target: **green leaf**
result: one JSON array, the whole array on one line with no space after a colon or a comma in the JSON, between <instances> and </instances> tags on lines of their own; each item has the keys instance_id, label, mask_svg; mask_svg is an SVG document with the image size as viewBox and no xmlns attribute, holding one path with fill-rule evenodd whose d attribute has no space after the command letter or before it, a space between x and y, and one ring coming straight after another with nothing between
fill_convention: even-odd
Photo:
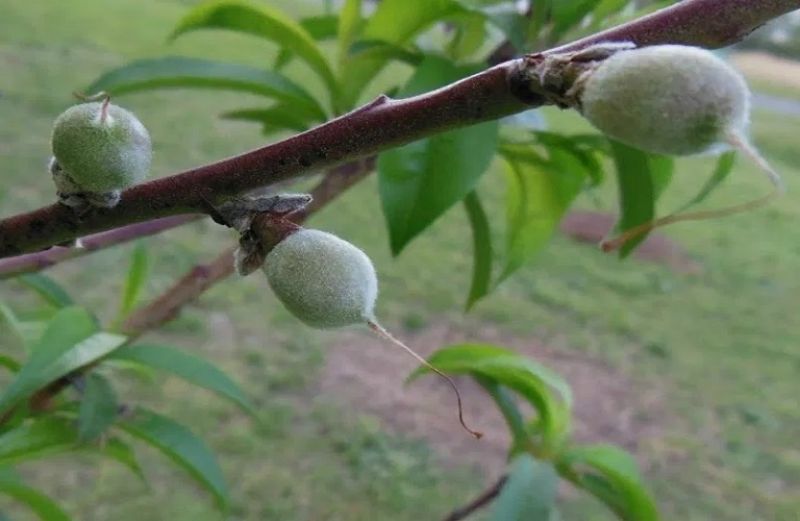
<instances>
[{"instance_id":1,"label":"green leaf","mask_svg":"<svg viewBox=\"0 0 800 521\"><path fill-rule=\"evenodd\" d=\"M549 240L566 210L583 186L585 176L581 167L564 168L561 163L567 162L567 156L561 155L556 159L547 160L538 155L532 147L527 145L504 145L500 151L505 160L507 183L506 208L506 239L505 264L498 283L503 281L543 248Z\"/></svg>"},{"instance_id":2,"label":"green leaf","mask_svg":"<svg viewBox=\"0 0 800 521\"><path fill-rule=\"evenodd\" d=\"M491 235L487 216L477 193L473 190L464 198L464 206L468 216L473 236L473 274L467 301L466 307L467 311L480 299L488 294L491 280L492 262L492 254Z\"/></svg>"},{"instance_id":3,"label":"green leaf","mask_svg":"<svg viewBox=\"0 0 800 521\"><path fill-rule=\"evenodd\" d=\"M56 453L77 449L77 434L70 422L62 418L45 417L26 422L0 435L0 465L15 464L27 460L36 459Z\"/></svg>"},{"instance_id":4,"label":"green leaf","mask_svg":"<svg viewBox=\"0 0 800 521\"><path fill-rule=\"evenodd\" d=\"M325 118L325 111L307 91L281 74L243 65L195 58L179 57L165 57L134 61L122 67L108 71L87 88L87 92L106 91L116 96L127 93L158 88L214 88L248 92L276 99L288 103L321 119Z\"/></svg>"},{"instance_id":5,"label":"green leaf","mask_svg":"<svg viewBox=\"0 0 800 521\"><path fill-rule=\"evenodd\" d=\"M41 297L50 304L56 307L64 307L73 305L73 300L66 291L52 279L40 273L35 273L31 274L24 274L17 278L23 284L33 290Z\"/></svg>"},{"instance_id":6,"label":"green leaf","mask_svg":"<svg viewBox=\"0 0 800 521\"><path fill-rule=\"evenodd\" d=\"M583 135L585 134L565 135L539 130L535 130L533 134L538 142L547 147L551 155L555 149L558 156L558 150L565 152L577 160L589 178L593 186L599 185L604 179L603 167L597 156L599 152L605 152L604 148L608 146L607 140L595 134ZM560 164L561 169L568 167L566 165Z\"/></svg>"},{"instance_id":7,"label":"green leaf","mask_svg":"<svg viewBox=\"0 0 800 521\"><path fill-rule=\"evenodd\" d=\"M169 372L195 385L208 389L233 402L250 414L255 414L255 408L240 388L227 375L205 360L172 347L163 345L142 345L127 346L117 350L110 356L108 360L121 360L138 363Z\"/></svg>"},{"instance_id":8,"label":"green leaf","mask_svg":"<svg viewBox=\"0 0 800 521\"><path fill-rule=\"evenodd\" d=\"M381 40L396 48L404 46L422 31L438 21L458 13L469 12L455 0L384 0L379 3L375 12L368 20L360 36L361 40ZM393 56L368 53L360 56L354 56L342 63L341 74L343 85L342 91L346 99L345 105L349 107L355 104L365 87L383 68Z\"/></svg>"},{"instance_id":9,"label":"green leaf","mask_svg":"<svg viewBox=\"0 0 800 521\"><path fill-rule=\"evenodd\" d=\"M115 420L118 413L118 405L114 390L108 380L95 372L90 374L86 378L86 384L80 402L78 420L78 434L79 440L85 442L94 440L102 434Z\"/></svg>"},{"instance_id":10,"label":"green leaf","mask_svg":"<svg viewBox=\"0 0 800 521\"><path fill-rule=\"evenodd\" d=\"M388 224L392 252L396 255L416 236L454 204L461 200L473 189L479 178L487 169L496 149L498 126L496 120L447 132L381 153L378 160L379 186L384 213ZM474 68L459 67L442 58L429 56L422 63L404 90L403 95L410 95L426 91L469 74Z\"/></svg>"},{"instance_id":11,"label":"green leaf","mask_svg":"<svg viewBox=\"0 0 800 521\"><path fill-rule=\"evenodd\" d=\"M557 374L535 362L510 350L487 344L458 344L438 350L428 358L428 362L445 373L465 373L482 376L514 390L533 405L539 415L532 425L534 434L543 434L546 450L554 449L562 443L569 430L570 411L572 402L571 390L564 380ZM409 381L430 371L423 365L408 377ZM560 396L553 395L550 389L555 389Z\"/></svg>"},{"instance_id":12,"label":"green leaf","mask_svg":"<svg viewBox=\"0 0 800 521\"><path fill-rule=\"evenodd\" d=\"M340 11L338 19L338 53L340 65L343 62L362 25L363 21L361 13L362 7L362 0L346 0Z\"/></svg>"},{"instance_id":13,"label":"green leaf","mask_svg":"<svg viewBox=\"0 0 800 521\"><path fill-rule=\"evenodd\" d=\"M459 15L455 17L450 22L454 28L452 37L447 46L447 54L457 60L462 60L472 55L482 47L485 41L486 33L486 17L477 13L471 12Z\"/></svg>"},{"instance_id":14,"label":"green leaf","mask_svg":"<svg viewBox=\"0 0 800 521\"><path fill-rule=\"evenodd\" d=\"M349 50L349 56L356 59L372 59L384 61L389 61L393 60L405 63L414 67L418 66L425 59L425 55L415 49L393 44L378 40L360 40L353 44Z\"/></svg>"},{"instance_id":15,"label":"green leaf","mask_svg":"<svg viewBox=\"0 0 800 521\"><path fill-rule=\"evenodd\" d=\"M168 418L151 411L139 408L135 412L131 418L118 422L116 426L133 436L153 446L190 474L196 481L213 494L218 505L224 508L228 505L228 496L227 487L221 470L213 454L205 444L184 426Z\"/></svg>"},{"instance_id":16,"label":"green leaf","mask_svg":"<svg viewBox=\"0 0 800 521\"><path fill-rule=\"evenodd\" d=\"M11 308L3 302L0 302L0 314L7 326L16 338L19 345L24 348L27 344L27 338L24 332L22 323Z\"/></svg>"},{"instance_id":17,"label":"green leaf","mask_svg":"<svg viewBox=\"0 0 800 521\"><path fill-rule=\"evenodd\" d=\"M0 414L4 413L20 401L25 399L42 387L104 356L125 343L127 337L96 331L96 326L91 316L83 308L69 307L61 310L49 323L41 339L34 348L30 357L18 372L15 378L0 397Z\"/></svg>"},{"instance_id":18,"label":"green leaf","mask_svg":"<svg viewBox=\"0 0 800 521\"><path fill-rule=\"evenodd\" d=\"M383 0L368 21L363 32L363 38L368 39L379 39L396 44L405 43L435 22L459 13L468 12L456 0Z\"/></svg>"},{"instance_id":19,"label":"green leaf","mask_svg":"<svg viewBox=\"0 0 800 521\"><path fill-rule=\"evenodd\" d=\"M524 49L526 45L528 20L526 16L518 12L513 3L498 7L484 10L490 23L499 29L516 50L520 50Z\"/></svg>"},{"instance_id":20,"label":"green leaf","mask_svg":"<svg viewBox=\"0 0 800 521\"><path fill-rule=\"evenodd\" d=\"M592 27L597 28L602 25L606 18L620 11L632 2L629 0L600 0L597 5L591 13L592 19Z\"/></svg>"},{"instance_id":21,"label":"green leaf","mask_svg":"<svg viewBox=\"0 0 800 521\"><path fill-rule=\"evenodd\" d=\"M571 29L578 25L585 17L591 13L602 0L573 0L569 1L563 1L553 2L553 7L551 14L553 23L552 34L552 38L559 38Z\"/></svg>"},{"instance_id":22,"label":"green leaf","mask_svg":"<svg viewBox=\"0 0 800 521\"><path fill-rule=\"evenodd\" d=\"M339 16L333 15L319 15L306 17L299 20L299 24L314 40L321 41L332 39L336 37L339 21Z\"/></svg>"},{"instance_id":23,"label":"green leaf","mask_svg":"<svg viewBox=\"0 0 800 521\"><path fill-rule=\"evenodd\" d=\"M572 448L563 452L557 464L563 476L571 481L577 486L586 490L602 501L623 521L657 521L659 517L655 502L643 483L636 463L632 456L620 448L608 445L586 445Z\"/></svg>"},{"instance_id":24,"label":"green leaf","mask_svg":"<svg viewBox=\"0 0 800 521\"><path fill-rule=\"evenodd\" d=\"M51 499L45 495L19 481L13 480L4 477L0 479L0 492L5 494L28 506L42 521L70 521L70 517Z\"/></svg>"},{"instance_id":25,"label":"green leaf","mask_svg":"<svg viewBox=\"0 0 800 521\"><path fill-rule=\"evenodd\" d=\"M20 367L20 363L13 358L7 355L0 354L0 366L4 367L13 373L17 372Z\"/></svg>"},{"instance_id":26,"label":"green leaf","mask_svg":"<svg viewBox=\"0 0 800 521\"><path fill-rule=\"evenodd\" d=\"M193 9L180 21L172 34L173 39L188 32L203 29L222 29L251 34L268 40L287 48L306 62L323 80L327 86L333 99L338 98L338 84L325 56L308 31L284 13L271 6L263 4L255 5L233 0L213 0L201 4Z\"/></svg>"},{"instance_id":27,"label":"green leaf","mask_svg":"<svg viewBox=\"0 0 800 521\"><path fill-rule=\"evenodd\" d=\"M322 15L309 17L299 20L299 24L317 41L330 39L335 37L337 33L338 17L334 15ZM286 66L296 55L290 48L285 47L281 47L275 60L273 70L279 70Z\"/></svg>"},{"instance_id":28,"label":"green leaf","mask_svg":"<svg viewBox=\"0 0 800 521\"><path fill-rule=\"evenodd\" d=\"M492 517L492 521L550 521L555 507L558 474L550 463L537 460L528 454L523 453L517 456L512 463L508 478L496 500Z\"/></svg>"},{"instance_id":29,"label":"green leaf","mask_svg":"<svg viewBox=\"0 0 800 521\"><path fill-rule=\"evenodd\" d=\"M679 210L679 212L683 211L691 207L704 201L712 191L718 187L729 175L735 163L736 156L736 152L731 151L722 154L717 161L715 168L711 176L704 184L696 195Z\"/></svg>"},{"instance_id":30,"label":"green leaf","mask_svg":"<svg viewBox=\"0 0 800 521\"><path fill-rule=\"evenodd\" d=\"M248 109L241 109L224 113L220 116L227 119L256 122L261 123L265 134L282 130L304 131L320 120L298 112L291 105L279 103L268 108Z\"/></svg>"},{"instance_id":31,"label":"green leaf","mask_svg":"<svg viewBox=\"0 0 800 521\"><path fill-rule=\"evenodd\" d=\"M672 160L666 157L648 153L610 139L612 154L616 168L621 215L617 224L618 231L622 232L653 220L655 216L655 203L658 197L670 180L672 173ZM648 233L642 233L626 242L620 249L620 257L625 258L639 244L647 237Z\"/></svg>"},{"instance_id":32,"label":"green leaf","mask_svg":"<svg viewBox=\"0 0 800 521\"><path fill-rule=\"evenodd\" d=\"M134 308L138 302L139 296L148 276L149 268L149 260L146 248L143 242L138 242L132 253L131 262L127 275L124 287L117 320L116 319L115 324L119 324L123 322Z\"/></svg>"},{"instance_id":33,"label":"green leaf","mask_svg":"<svg viewBox=\"0 0 800 521\"><path fill-rule=\"evenodd\" d=\"M515 455L528 448L528 433L521 413L514 397L507 388L504 387L494 380L480 375L473 375L473 376L494 401L504 418L512 435L512 443L509 449L509 456Z\"/></svg>"},{"instance_id":34,"label":"green leaf","mask_svg":"<svg viewBox=\"0 0 800 521\"><path fill-rule=\"evenodd\" d=\"M134 451L127 443L116 437L110 437L101 444L101 451L104 456L115 460L120 463L131 471L140 479L146 483L146 479Z\"/></svg>"}]
</instances>

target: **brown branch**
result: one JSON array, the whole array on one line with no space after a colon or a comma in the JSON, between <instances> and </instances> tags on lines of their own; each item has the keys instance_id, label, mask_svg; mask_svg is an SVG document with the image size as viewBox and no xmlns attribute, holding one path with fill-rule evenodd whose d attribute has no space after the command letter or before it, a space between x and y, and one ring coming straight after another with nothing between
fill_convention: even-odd
<instances>
[{"instance_id":1,"label":"brown branch","mask_svg":"<svg viewBox=\"0 0 800 521\"><path fill-rule=\"evenodd\" d=\"M157 234L199 219L205 217L203 214L187 214L138 223L91 235L79 239L80 245L69 247L55 246L47 250L4 259L0 259L0 280L15 277L26 273L42 271L62 262L87 255L96 251L144 237Z\"/></svg>"},{"instance_id":2,"label":"brown branch","mask_svg":"<svg viewBox=\"0 0 800 521\"><path fill-rule=\"evenodd\" d=\"M124 192L121 203L113 209L99 209L81 218L62 205L56 204L0 221L0 258L35 251L88 234L167 216L208 211L208 202L295 177L311 170L318 170L360 158L443 131L505 116L544 104L544 98L532 92L530 84L514 84L520 60L511 60L432 92L402 100L381 97L364 107L301 134L241 155L136 186ZM766 21L799 7L800 0L686 0L645 17L553 50L561 52L581 48L600 41L625 40L639 44L680 43L714 48L732 44Z\"/></svg>"},{"instance_id":3,"label":"brown branch","mask_svg":"<svg viewBox=\"0 0 800 521\"><path fill-rule=\"evenodd\" d=\"M452 511L443 521L459 521L466 518L477 511L485 507L495 499L500 493L508 478L506 475L503 475L491 486L468 504Z\"/></svg>"}]
</instances>

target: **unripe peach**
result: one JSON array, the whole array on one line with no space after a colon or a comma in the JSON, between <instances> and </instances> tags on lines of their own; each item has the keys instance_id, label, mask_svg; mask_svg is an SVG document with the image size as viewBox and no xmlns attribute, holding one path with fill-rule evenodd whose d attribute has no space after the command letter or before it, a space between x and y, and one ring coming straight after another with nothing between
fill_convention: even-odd
<instances>
[{"instance_id":1,"label":"unripe peach","mask_svg":"<svg viewBox=\"0 0 800 521\"><path fill-rule=\"evenodd\" d=\"M716 145L730 142L729 135L742 135L748 122L749 104L749 91L743 77L724 61L708 50L683 45L660 45L616 52L587 74L579 94L581 112L591 123L605 134L622 142L647 151L666 154L683 155L704 152Z\"/></svg>"},{"instance_id":2,"label":"unripe peach","mask_svg":"<svg viewBox=\"0 0 800 521\"><path fill-rule=\"evenodd\" d=\"M72 106L56 119L52 133L52 151L57 165L75 189L82 192L99 194L121 190L144 180L149 172L152 155L151 139L146 129L133 113L107 102L84 103Z\"/></svg>"},{"instance_id":3,"label":"unripe peach","mask_svg":"<svg viewBox=\"0 0 800 521\"><path fill-rule=\"evenodd\" d=\"M270 286L281 301L294 315L308 325L319 328L333 328L358 324L365 324L374 319L374 308L378 290L377 276L372 263L364 252L352 244L326 232L310 229L301 229L286 237L273 248L266 257L264 269Z\"/></svg>"}]
</instances>

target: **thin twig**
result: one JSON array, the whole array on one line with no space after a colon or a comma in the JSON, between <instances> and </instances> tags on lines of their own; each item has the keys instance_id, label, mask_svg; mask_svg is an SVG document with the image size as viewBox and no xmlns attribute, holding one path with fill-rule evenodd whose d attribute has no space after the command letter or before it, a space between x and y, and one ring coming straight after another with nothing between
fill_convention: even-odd
<instances>
[{"instance_id":1,"label":"thin twig","mask_svg":"<svg viewBox=\"0 0 800 521\"><path fill-rule=\"evenodd\" d=\"M464 519L479 510L485 507L495 499L500 493L507 480L507 476L503 474L496 482L468 504L452 511L443 521L459 521Z\"/></svg>"},{"instance_id":2,"label":"thin twig","mask_svg":"<svg viewBox=\"0 0 800 521\"><path fill-rule=\"evenodd\" d=\"M187 214L158 219L134 224L87 236L78 240L76 245L68 247L55 246L47 250L8 258L0 259L0 280L14 277L27 273L42 271L62 262L87 255L93 252L140 238L160 233L166 230L181 226L205 217L203 214Z\"/></svg>"},{"instance_id":3,"label":"thin twig","mask_svg":"<svg viewBox=\"0 0 800 521\"><path fill-rule=\"evenodd\" d=\"M327 168L444 131L502 117L542 105L546 101L527 84L515 83L517 69L524 61L510 60L438 90L403 100L394 100L384 97L341 117L280 142L224 160L136 186L125 191L119 205L110 209L98 209L81 218L62 205L56 204L0 221L0 258L35 251L85 235L166 216L207 211L208 202L299 176L306 172ZM562 52L579 49L600 41L628 41L641 45L679 43L714 48L732 44L768 20L800 7L800 0L686 0L647 16L547 52Z\"/></svg>"}]
</instances>

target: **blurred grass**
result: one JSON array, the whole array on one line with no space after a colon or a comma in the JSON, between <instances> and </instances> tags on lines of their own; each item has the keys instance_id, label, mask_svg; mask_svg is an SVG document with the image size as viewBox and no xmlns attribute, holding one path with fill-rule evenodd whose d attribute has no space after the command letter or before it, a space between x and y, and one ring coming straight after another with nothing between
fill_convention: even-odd
<instances>
[{"instance_id":1,"label":"blurred grass","mask_svg":"<svg viewBox=\"0 0 800 521\"><path fill-rule=\"evenodd\" d=\"M797 519L800 476L800 412L797 408L800 328L795 317L800 301L800 242L793 242L799 197L795 185L800 163L799 120L757 110L753 117L753 139L788 181L790 195L766 209L717 221L677 225L665 231L706 267L702 275L677 275L659 266L617 259L558 235L535 262L502 285L470 315L461 315L471 263L470 240L461 208L455 208L395 260L390 258L374 180L370 178L313 219L313 223L363 246L378 266L382 285L379 313L389 325L417 329L447 321L467 334L486 326L604 358L612 367L664 388L664 399L679 420L658 440L642 440L638 456L652 463L648 473L667 519L703 520ZM262 278L255 276L218 285L155 336L208 356L243 383L261 409L263 423L258 426L216 399L175 381L158 386L121 381L121 392L183 419L217 450L234 493L234 519L416 520L437 518L478 491L483 478L469 469L440 468L422 443L387 434L377 421L341 405L315 399L308 391L324 359L324 348L338 333L305 330L275 302ZM70 95L105 70L135 58L171 53L230 59L267 67L275 49L257 40L220 32L192 35L166 46L164 39L189 2L161 0L88 0L80 2L0 0L0 205L4 216L49 202L54 196L45 168L51 120L72 101ZM27 470L45 490L62 499L78 519L211 520L220 517L182 475L151 453L142 452L153 485L150 491L111 463L65 457ZM156 146L154 172L160 175L236 153L264 142L255 127L216 119L225 110L259 104L256 97L200 91L162 91L128 96L120 102L134 110L149 127ZM194 263L209 260L235 239L219 227L203 221L146 241L154 266L145 296L155 297ZM132 246L125 246L54 268L49 274L70 288L80 301L110 319ZM662 214L689 198L712 169L711 158L680 159L674 183L659 206ZM768 186L752 166L740 161L729 182L707 204L714 207L751 198ZM498 233L502 233L502 186L496 172L486 176L480 188ZM554 128L570 132L588 130L576 115L547 108L544 112ZM608 519L586 500L570 501L564 519ZM580 207L614 209L613 182L578 203ZM30 304L16 282L3 282L0 297L16 307ZM277 3L296 12L311 4L284 0ZM0 348L10 343L4 331Z\"/></svg>"}]
</instances>

